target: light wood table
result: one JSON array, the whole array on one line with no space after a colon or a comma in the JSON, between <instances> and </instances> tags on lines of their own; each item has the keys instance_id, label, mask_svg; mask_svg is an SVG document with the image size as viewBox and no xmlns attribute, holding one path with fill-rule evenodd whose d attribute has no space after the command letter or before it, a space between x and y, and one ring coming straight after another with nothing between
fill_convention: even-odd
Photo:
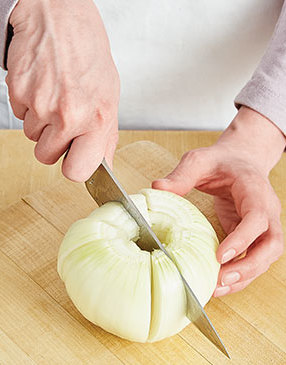
<instances>
[{"instance_id":1,"label":"light wood table","mask_svg":"<svg viewBox=\"0 0 286 365\"><path fill-rule=\"evenodd\" d=\"M16 130L0 130L0 209L4 209L24 196L35 191L43 189L57 181L61 175L61 161L54 165L48 166L39 163L34 156L33 150L34 148L34 143L28 140L24 135L22 131ZM150 140L166 148L178 158L189 149L212 144L219 137L219 132L192 132L170 131L121 131L118 148L130 143L140 140Z\"/></svg>"},{"instance_id":2,"label":"light wood table","mask_svg":"<svg viewBox=\"0 0 286 365\"><path fill-rule=\"evenodd\" d=\"M43 189L57 181L61 175L60 165L61 161L54 165L48 166L39 163L35 158L33 153L34 143L28 140L24 135L22 131L14 130L0 130L0 209L4 209L24 196L35 191ZM147 140L152 141L168 149L173 155L179 159L183 153L191 149L213 144L217 139L221 132L197 131L120 131L120 136L118 148L130 143L140 140ZM284 208L286 205L286 189L285 185L286 179L286 153L271 173L271 182L282 203ZM283 209L283 217L286 218L286 209Z\"/></svg>"},{"instance_id":3,"label":"light wood table","mask_svg":"<svg viewBox=\"0 0 286 365\"><path fill-rule=\"evenodd\" d=\"M38 300L43 304L43 316L51 319L50 328L54 331L54 326L61 317L66 318L65 326L70 328L73 335L74 347L81 336L85 336L86 344L93 341L76 321L45 293L46 297L42 299L42 288L31 280L37 273L36 269L30 272L28 277L20 274L28 259L34 264L43 255L49 256L49 246L43 247L39 257L35 258L30 253L29 243L25 241L26 247L18 261L9 260L18 253L17 239L22 245L17 224L13 240L6 234L6 245L0 246L0 301L4 306L0 311L0 365L51 364L40 350L33 348L34 359L29 357L28 349L35 345L30 342L28 332L27 339L19 340L25 347L18 346L13 336L17 337L18 329L22 332L28 329L29 318L21 315L21 303L13 298L12 283L17 281L18 289L17 298L23 298L23 305L33 318L41 323L41 319L32 304ZM251 363L247 359L247 354L243 352L243 347L240 343L241 358L239 362L231 361L234 364L286 365L286 323L285 319L286 297L286 269L285 265L286 253L282 258L272 266L269 272L240 294L239 293L214 300L209 308L221 319L232 315L237 319L233 328L227 328L228 333L235 329L243 332L242 341L252 341L253 351ZM60 161L52 166L45 166L36 161L33 154L34 143L25 138L22 131L0 131L0 209L9 223L13 219L14 205L7 210L9 218L6 214L6 209L26 195L53 185L61 178ZM140 140L153 141L169 150L178 158L187 150L213 144L219 136L219 132L143 131L120 131L119 147ZM171 362L160 360L160 350L168 354L169 346L177 347L176 342L171 339L167 342L163 342L158 345L153 364L227 364L229 360L217 358L216 352L206 352L210 357L198 356L199 351L186 349L194 354L193 359L188 356L183 360L170 354ZM140 364L145 363L139 352L140 346L132 348L132 357L128 345L118 345L115 340L103 344L112 350L112 355L108 355L110 360L101 362L95 361L86 363L104 365L113 363ZM282 220L285 233L286 229L286 153L271 173L271 182L282 203ZM38 214L33 225L27 226L28 231L36 231L40 236L44 222ZM259 340L259 346L268 352L267 356L261 352L262 358L253 363L256 343L255 339ZM49 328L42 328L40 341L45 341L47 349L51 339L48 338ZM97 348L87 348L81 350L100 355L100 351L105 354L101 343ZM55 361L55 364L84 364L80 360L71 358L71 362L63 357L61 363ZM14 327L7 320L6 310L16 315L12 322L18 325ZM69 353L62 343L58 343L58 355ZM49 275L51 268L46 266L47 272L43 271L41 279L45 283L45 275ZM19 220L19 232L23 230L24 221ZM22 202L23 209L32 212L30 208ZM4 223L4 230L10 231L9 224ZM181 338L180 349L187 346ZM27 298L23 293L31 292L31 298ZM268 359L266 364L263 360L263 354ZM43 326L48 326L47 322L43 322ZM44 289L49 293L49 288ZM58 316L54 319L55 312ZM50 306L45 305L50 302Z\"/></svg>"}]
</instances>

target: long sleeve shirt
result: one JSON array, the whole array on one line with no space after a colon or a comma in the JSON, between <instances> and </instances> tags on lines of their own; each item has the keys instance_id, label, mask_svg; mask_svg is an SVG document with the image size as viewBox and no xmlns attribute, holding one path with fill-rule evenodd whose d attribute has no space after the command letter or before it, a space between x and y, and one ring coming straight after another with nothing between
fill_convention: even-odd
<instances>
[{"instance_id":1,"label":"long sleeve shirt","mask_svg":"<svg viewBox=\"0 0 286 365\"><path fill-rule=\"evenodd\" d=\"M266 117L278 126L286 136L286 2L284 2L281 12L272 37L264 55L254 73L251 79L244 87L236 97L235 102L236 106L244 105L258 112Z\"/></svg>"}]
</instances>

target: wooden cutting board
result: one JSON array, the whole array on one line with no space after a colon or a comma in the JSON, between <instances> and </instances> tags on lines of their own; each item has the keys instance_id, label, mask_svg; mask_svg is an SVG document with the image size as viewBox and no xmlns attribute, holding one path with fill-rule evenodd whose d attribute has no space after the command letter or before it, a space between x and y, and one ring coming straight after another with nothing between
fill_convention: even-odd
<instances>
[{"instance_id":1,"label":"wooden cutting board","mask_svg":"<svg viewBox=\"0 0 286 365\"><path fill-rule=\"evenodd\" d=\"M179 334L170 338L154 344L142 344L129 342L112 335L88 322L75 308L69 299L56 270L57 251L64 234L72 222L89 214L96 206L82 184L75 184L62 178L55 187L29 195L0 214L0 365L45 364L50 365L109 364L196 364L231 364L229 360L212 345L194 326L190 325ZM244 291L218 299L213 297L207 305L206 310L231 354L233 364L286 365L286 328L285 295L286 275L277 275L285 269L286 259L284 255L268 272L256 280ZM149 187L153 179L163 177L179 162L166 150L152 142L135 142L117 151L114 166L115 173L129 193L136 193L140 188ZM211 197L194 190L187 196L210 220L222 240L224 235L213 209Z\"/></svg>"}]
</instances>

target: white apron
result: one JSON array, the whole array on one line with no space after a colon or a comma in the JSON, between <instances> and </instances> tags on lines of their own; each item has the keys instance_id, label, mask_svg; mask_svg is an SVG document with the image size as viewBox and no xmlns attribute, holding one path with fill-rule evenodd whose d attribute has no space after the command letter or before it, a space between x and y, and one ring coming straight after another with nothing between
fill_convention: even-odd
<instances>
[{"instance_id":1,"label":"white apron","mask_svg":"<svg viewBox=\"0 0 286 365\"><path fill-rule=\"evenodd\" d=\"M101 13L110 39L113 57L118 68L121 80L121 97L119 115L120 128L125 129L225 129L235 114L233 99L251 76L261 57L271 36L282 6L283 0L199 0L94 0ZM0 128L18 128L23 124L11 115L11 109L7 103L7 95L3 79L6 74L2 70L0 88Z\"/></svg>"}]
</instances>

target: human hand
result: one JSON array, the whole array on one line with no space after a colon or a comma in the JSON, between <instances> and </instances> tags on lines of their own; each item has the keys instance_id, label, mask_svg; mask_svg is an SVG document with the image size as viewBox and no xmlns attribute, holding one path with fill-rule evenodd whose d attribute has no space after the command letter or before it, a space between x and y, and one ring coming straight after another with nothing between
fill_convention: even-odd
<instances>
[{"instance_id":1,"label":"human hand","mask_svg":"<svg viewBox=\"0 0 286 365\"><path fill-rule=\"evenodd\" d=\"M11 14L10 22L14 28L14 34L8 52L8 74L6 78L12 108L16 117L24 120L24 133L30 139L36 142L35 155L40 162L47 164L53 164L69 149L68 153L62 164L63 175L74 181L83 181L89 178L105 156L110 166L117 143L118 128L117 115L119 96L119 77L111 55L108 38L99 14L92 0L20 0Z\"/></svg>"},{"instance_id":2,"label":"human hand","mask_svg":"<svg viewBox=\"0 0 286 365\"><path fill-rule=\"evenodd\" d=\"M154 181L152 187L158 189L166 190L183 195L195 187L199 190L215 196L215 210L227 236L219 246L217 253L217 260L222 264L214 296L220 296L238 291L244 288L269 268L270 264L277 260L282 253L284 248L283 235L280 219L280 203L268 179L268 174L281 155L285 146L285 138L278 128L265 118L251 109L242 107L231 125L223 134L216 144L210 147L197 149L186 153L177 167L164 179ZM243 258L237 259L241 254L247 252Z\"/></svg>"}]
</instances>

